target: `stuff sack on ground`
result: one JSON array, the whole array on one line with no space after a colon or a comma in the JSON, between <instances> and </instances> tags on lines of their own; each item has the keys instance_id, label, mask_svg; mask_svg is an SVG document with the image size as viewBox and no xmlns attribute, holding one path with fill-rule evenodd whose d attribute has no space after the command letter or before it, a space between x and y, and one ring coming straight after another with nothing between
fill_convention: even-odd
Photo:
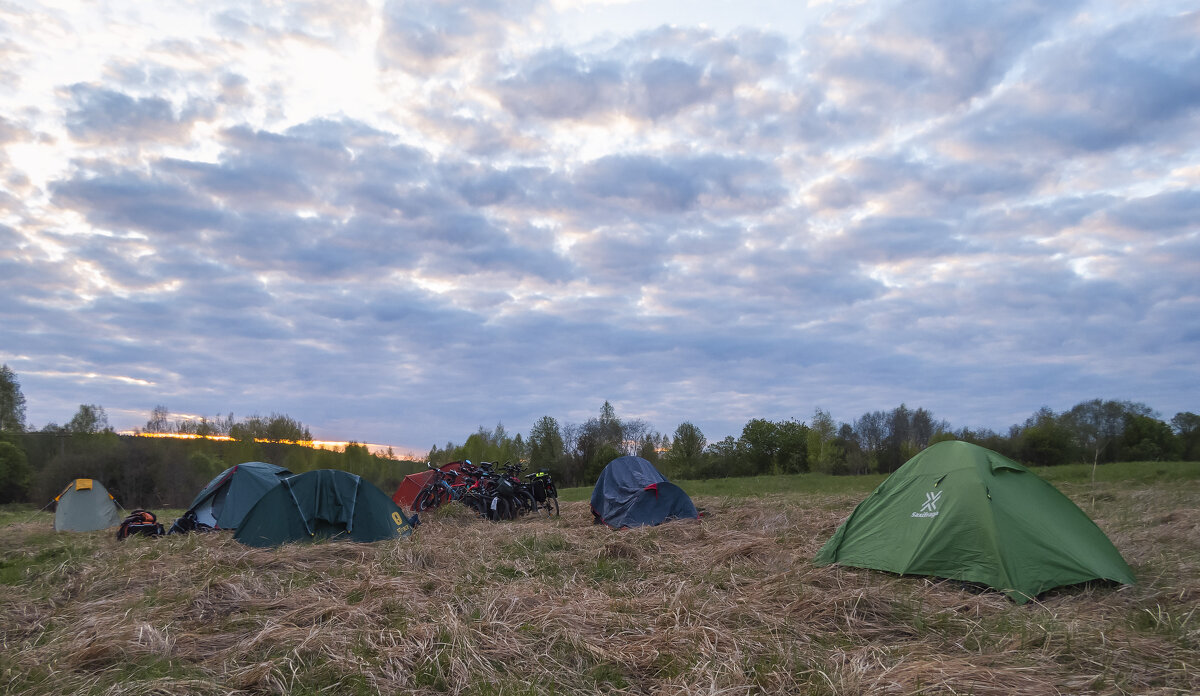
<instances>
[{"instance_id":1,"label":"stuff sack on ground","mask_svg":"<svg viewBox=\"0 0 1200 696\"><path fill-rule=\"evenodd\" d=\"M165 534L163 526L157 522L156 515L150 511L138 509L129 514L122 522L118 529L117 536L118 540L123 540L130 536L138 535L145 536L161 536Z\"/></svg>"}]
</instances>

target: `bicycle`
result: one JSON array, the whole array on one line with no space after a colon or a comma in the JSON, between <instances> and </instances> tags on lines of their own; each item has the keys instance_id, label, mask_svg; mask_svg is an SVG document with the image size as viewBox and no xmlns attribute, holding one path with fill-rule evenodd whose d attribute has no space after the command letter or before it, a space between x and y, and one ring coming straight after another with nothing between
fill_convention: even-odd
<instances>
[{"instance_id":1,"label":"bicycle","mask_svg":"<svg viewBox=\"0 0 1200 696\"><path fill-rule=\"evenodd\" d=\"M538 472L529 475L531 492L539 510L545 512L547 517L556 517L560 514L556 488L551 475L547 470L543 469Z\"/></svg>"},{"instance_id":2,"label":"bicycle","mask_svg":"<svg viewBox=\"0 0 1200 696\"><path fill-rule=\"evenodd\" d=\"M457 480L457 471L444 471L427 464L430 470L434 472L432 480L426 484L416 496L412 505L413 511L417 513L437 508L447 502L461 499L463 492L463 487L453 485L449 482Z\"/></svg>"}]
</instances>

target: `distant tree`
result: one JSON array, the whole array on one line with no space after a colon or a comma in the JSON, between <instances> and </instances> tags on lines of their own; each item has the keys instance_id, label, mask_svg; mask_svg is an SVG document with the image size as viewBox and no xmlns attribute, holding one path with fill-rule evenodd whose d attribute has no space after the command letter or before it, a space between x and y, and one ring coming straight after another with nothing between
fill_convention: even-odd
<instances>
[{"instance_id":1,"label":"distant tree","mask_svg":"<svg viewBox=\"0 0 1200 696\"><path fill-rule=\"evenodd\" d=\"M25 406L26 402L16 375L5 363L0 368L0 432L21 432L25 430Z\"/></svg>"},{"instance_id":2,"label":"distant tree","mask_svg":"<svg viewBox=\"0 0 1200 696\"><path fill-rule=\"evenodd\" d=\"M604 401L599 417L592 418L580 426L573 426L569 424L563 428L564 442L572 463L567 468L566 477L572 481L593 482L605 465L613 459L630 453L636 442L628 440L625 435L624 425L610 402Z\"/></svg>"},{"instance_id":3,"label":"distant tree","mask_svg":"<svg viewBox=\"0 0 1200 696\"><path fill-rule=\"evenodd\" d=\"M547 414L539 419L534 425L530 432L528 440L529 446L529 460L531 470L536 471L543 469L552 470L558 472L565 454L562 434L557 420Z\"/></svg>"},{"instance_id":4,"label":"distant tree","mask_svg":"<svg viewBox=\"0 0 1200 696\"><path fill-rule=\"evenodd\" d=\"M1181 454L1181 448L1179 440L1169 425L1159 419L1144 415L1127 414L1121 441L1122 458L1126 460L1139 461L1152 461L1177 460Z\"/></svg>"},{"instance_id":5,"label":"distant tree","mask_svg":"<svg viewBox=\"0 0 1200 696\"><path fill-rule=\"evenodd\" d=\"M1059 417L1048 407L1042 407L1028 419L1020 432L1019 441L1020 459L1030 464L1045 466L1063 464L1070 461L1073 448L1071 431L1064 425Z\"/></svg>"},{"instance_id":6,"label":"distant tree","mask_svg":"<svg viewBox=\"0 0 1200 696\"><path fill-rule=\"evenodd\" d=\"M25 501L30 482L31 472L25 452L18 446L10 442L0 439L0 503Z\"/></svg>"},{"instance_id":7,"label":"distant tree","mask_svg":"<svg viewBox=\"0 0 1200 696\"><path fill-rule=\"evenodd\" d=\"M866 412L853 424L855 436L866 457L869 470L878 470L880 458L888 432L888 417L883 411Z\"/></svg>"},{"instance_id":8,"label":"distant tree","mask_svg":"<svg viewBox=\"0 0 1200 696\"><path fill-rule=\"evenodd\" d=\"M68 432L75 435L94 434L111 431L105 410L102 406L81 404L78 411L67 424L66 428Z\"/></svg>"},{"instance_id":9,"label":"distant tree","mask_svg":"<svg viewBox=\"0 0 1200 696\"><path fill-rule=\"evenodd\" d=\"M777 469L778 465L777 456L779 449L779 437L778 426L773 422L762 419L751 419L743 428L740 439L747 458L754 474L781 473Z\"/></svg>"},{"instance_id":10,"label":"distant tree","mask_svg":"<svg viewBox=\"0 0 1200 696\"><path fill-rule=\"evenodd\" d=\"M297 420L283 414L272 413L269 417L264 418L257 415L249 416L239 423L231 424L229 434L233 439L250 441L257 440L278 443L312 443L312 437L309 429Z\"/></svg>"},{"instance_id":11,"label":"distant tree","mask_svg":"<svg viewBox=\"0 0 1200 696\"><path fill-rule=\"evenodd\" d=\"M622 422L617 416L614 408L607 399L602 406L600 415L596 422L596 426L599 442L613 446L620 451L624 452L624 446L625 435Z\"/></svg>"},{"instance_id":12,"label":"distant tree","mask_svg":"<svg viewBox=\"0 0 1200 696\"><path fill-rule=\"evenodd\" d=\"M715 477L729 477L746 475L741 442L730 435L719 441L709 444L706 451L710 476Z\"/></svg>"},{"instance_id":13,"label":"distant tree","mask_svg":"<svg viewBox=\"0 0 1200 696\"><path fill-rule=\"evenodd\" d=\"M143 432L150 433L171 433L175 428L169 419L170 415L166 406L162 405L156 405L152 411L151 416L143 428Z\"/></svg>"},{"instance_id":14,"label":"distant tree","mask_svg":"<svg viewBox=\"0 0 1200 696\"><path fill-rule=\"evenodd\" d=\"M850 474L865 474L869 472L869 467L867 459L858 442L852 426L846 423L840 423L837 437L835 441L838 449L842 452L841 473Z\"/></svg>"},{"instance_id":15,"label":"distant tree","mask_svg":"<svg viewBox=\"0 0 1200 696\"><path fill-rule=\"evenodd\" d=\"M1079 403L1063 415L1063 423L1070 429L1077 444L1090 455L1094 468L1101 460L1103 454L1105 462L1115 460L1118 442L1123 433L1127 415L1152 415L1151 409L1143 404L1129 402L1094 399L1089 401Z\"/></svg>"},{"instance_id":16,"label":"distant tree","mask_svg":"<svg viewBox=\"0 0 1200 696\"><path fill-rule=\"evenodd\" d=\"M815 411L807 432L807 443L808 459L818 471L825 473L841 473L837 470L844 461L844 454L835 442L837 431L837 425L829 413L818 407Z\"/></svg>"},{"instance_id":17,"label":"distant tree","mask_svg":"<svg viewBox=\"0 0 1200 696\"><path fill-rule=\"evenodd\" d=\"M917 452L927 447L934 434L941 428L934 421L930 412L919 407L914 411L912 411L910 419L910 441Z\"/></svg>"},{"instance_id":18,"label":"distant tree","mask_svg":"<svg viewBox=\"0 0 1200 696\"><path fill-rule=\"evenodd\" d=\"M1200 461L1200 415L1189 412L1179 412L1172 418L1171 425L1180 441L1180 455L1184 461Z\"/></svg>"},{"instance_id":19,"label":"distant tree","mask_svg":"<svg viewBox=\"0 0 1200 696\"><path fill-rule=\"evenodd\" d=\"M777 443L776 462L774 469L781 473L801 473L809 471L812 463L808 448L810 427L793 419L774 422Z\"/></svg>"},{"instance_id":20,"label":"distant tree","mask_svg":"<svg viewBox=\"0 0 1200 696\"><path fill-rule=\"evenodd\" d=\"M601 471L611 462L620 457L625 456L624 452L613 445L608 443L604 443L593 453L593 458L585 471L584 482L594 483L598 478Z\"/></svg>"},{"instance_id":21,"label":"distant tree","mask_svg":"<svg viewBox=\"0 0 1200 696\"><path fill-rule=\"evenodd\" d=\"M665 458L670 464L673 470L687 477L705 476L706 472L702 471L704 451L707 441L700 429L690 422L684 422L679 425L675 431L670 449Z\"/></svg>"},{"instance_id":22,"label":"distant tree","mask_svg":"<svg viewBox=\"0 0 1200 696\"><path fill-rule=\"evenodd\" d=\"M636 455L654 464L658 463L660 459L660 453L669 450L670 443L666 436L651 430L643 435L638 442Z\"/></svg>"}]
</instances>

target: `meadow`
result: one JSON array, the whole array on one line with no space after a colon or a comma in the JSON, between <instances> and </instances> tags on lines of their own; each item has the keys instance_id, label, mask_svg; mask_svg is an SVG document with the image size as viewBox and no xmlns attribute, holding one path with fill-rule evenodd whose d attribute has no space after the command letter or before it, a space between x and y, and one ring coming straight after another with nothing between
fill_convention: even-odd
<instances>
[{"instance_id":1,"label":"meadow","mask_svg":"<svg viewBox=\"0 0 1200 696\"><path fill-rule=\"evenodd\" d=\"M413 538L372 544L323 543L262 550L241 546L225 533L117 541L113 533L55 534L49 513L19 506L0 508L0 690L9 694L600 694L1188 694L1200 692L1200 463L1102 465L1093 484L1090 466L1039 470L1104 528L1139 577L1134 587L1096 583L1056 590L1020 607L997 593L950 581L812 564L811 557L880 477L793 476L680 482L705 512L703 519L619 532L591 524L587 489L564 490L562 517L486 524L455 505L428 516ZM167 524L180 511L158 511Z\"/></svg>"}]
</instances>

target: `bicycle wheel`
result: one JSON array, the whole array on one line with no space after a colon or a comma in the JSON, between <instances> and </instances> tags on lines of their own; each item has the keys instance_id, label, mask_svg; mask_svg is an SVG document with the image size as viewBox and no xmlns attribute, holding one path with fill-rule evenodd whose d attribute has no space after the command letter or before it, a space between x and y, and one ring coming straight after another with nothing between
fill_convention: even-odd
<instances>
[{"instance_id":1,"label":"bicycle wheel","mask_svg":"<svg viewBox=\"0 0 1200 696\"><path fill-rule=\"evenodd\" d=\"M516 503L517 513L523 515L532 512L537 509L537 504L532 494L527 491L522 490L517 492Z\"/></svg>"},{"instance_id":2,"label":"bicycle wheel","mask_svg":"<svg viewBox=\"0 0 1200 696\"><path fill-rule=\"evenodd\" d=\"M412 506L413 511L417 513L424 511L429 508L430 491L426 489L422 489L418 494L414 500Z\"/></svg>"},{"instance_id":3,"label":"bicycle wheel","mask_svg":"<svg viewBox=\"0 0 1200 696\"><path fill-rule=\"evenodd\" d=\"M472 510L474 514L487 520L489 512L485 500L474 495L464 497L463 502Z\"/></svg>"},{"instance_id":4,"label":"bicycle wheel","mask_svg":"<svg viewBox=\"0 0 1200 696\"><path fill-rule=\"evenodd\" d=\"M490 511L490 519L493 521L507 520L512 519L512 511L511 506L505 498L500 496L494 497L489 505Z\"/></svg>"},{"instance_id":5,"label":"bicycle wheel","mask_svg":"<svg viewBox=\"0 0 1200 696\"><path fill-rule=\"evenodd\" d=\"M559 516L559 505L556 497L548 497L542 507L546 514L547 518L555 517Z\"/></svg>"}]
</instances>

